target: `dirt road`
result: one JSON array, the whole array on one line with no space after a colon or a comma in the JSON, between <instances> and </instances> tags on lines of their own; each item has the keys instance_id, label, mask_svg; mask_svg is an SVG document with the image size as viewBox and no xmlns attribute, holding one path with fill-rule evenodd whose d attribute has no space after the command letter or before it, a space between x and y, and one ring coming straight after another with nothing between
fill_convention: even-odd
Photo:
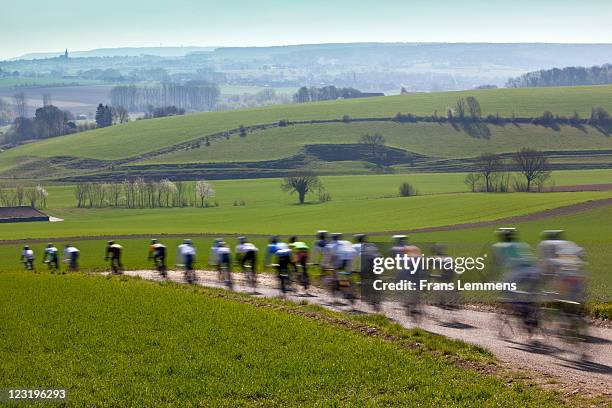
<instances>
[{"instance_id":1,"label":"dirt road","mask_svg":"<svg viewBox=\"0 0 612 408\"><path fill-rule=\"evenodd\" d=\"M557 382L563 384L566 390L586 395L601 395L612 399L612 328L590 326L587 339L580 347L568 344L550 337L545 338L536 336L530 339L516 329L514 334L506 328L507 338L501 338L498 334L502 315L493 312L476 310L471 308L447 311L431 306L427 306L423 317L416 322L408 316L398 303L384 302L382 313L406 327L420 327L430 332L482 346L494 353L499 360L511 367L532 372L542 377L550 379L550 383ZM287 300L298 302L305 301L339 311L354 313L372 313L370 306L357 301L353 308L347 303L339 302L326 291L319 288L312 288L308 297L292 291L286 296ZM274 275L260 275L256 296L265 297L278 297L280 293ZM224 288L223 284L217 280L216 272L198 271L198 284L209 287ZM142 270L140 271L125 271L126 275L151 280L162 280L157 272ZM242 274L234 274L235 280L234 290L249 293L253 292L242 280ZM170 271L168 278L173 281L183 283L184 279L182 272ZM586 353L586 359L579 356L582 352Z\"/></svg>"}]
</instances>

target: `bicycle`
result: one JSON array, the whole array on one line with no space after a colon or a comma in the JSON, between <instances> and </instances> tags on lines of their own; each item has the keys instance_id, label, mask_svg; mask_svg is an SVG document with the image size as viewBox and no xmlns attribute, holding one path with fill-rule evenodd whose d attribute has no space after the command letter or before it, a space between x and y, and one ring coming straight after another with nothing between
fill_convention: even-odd
<instances>
[{"instance_id":1,"label":"bicycle","mask_svg":"<svg viewBox=\"0 0 612 408\"><path fill-rule=\"evenodd\" d=\"M231 271L228 264L226 263L222 263L219 267L219 272L223 278L223 282L225 285L229 290L233 290L233 283L231 273Z\"/></svg>"}]
</instances>

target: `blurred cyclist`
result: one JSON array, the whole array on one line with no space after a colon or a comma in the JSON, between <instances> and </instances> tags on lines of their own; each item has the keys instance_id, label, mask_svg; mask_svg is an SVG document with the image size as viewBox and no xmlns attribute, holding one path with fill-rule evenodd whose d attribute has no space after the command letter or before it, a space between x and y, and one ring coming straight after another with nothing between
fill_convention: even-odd
<instances>
[{"instance_id":1,"label":"blurred cyclist","mask_svg":"<svg viewBox=\"0 0 612 408\"><path fill-rule=\"evenodd\" d=\"M64 259L68 264L68 271L78 271L78 260L80 252L77 248L69 243L65 245L64 252Z\"/></svg>"},{"instance_id":2,"label":"blurred cyclist","mask_svg":"<svg viewBox=\"0 0 612 408\"><path fill-rule=\"evenodd\" d=\"M320 277L325 280L325 272L328 260L327 247L328 243L327 235L327 231L323 230L319 230L316 235L317 239L314 244L311 256L312 261L315 265L319 265L320 269Z\"/></svg>"},{"instance_id":3,"label":"blurred cyclist","mask_svg":"<svg viewBox=\"0 0 612 408\"><path fill-rule=\"evenodd\" d=\"M305 294L307 294L308 288L309 288L310 280L308 273L308 267L307 267L310 249L308 245L302 241L298 241L297 237L294 236L290 238L289 246L292 250L293 258L292 263L294 267L296 272L300 269L299 278L303 288Z\"/></svg>"},{"instance_id":4,"label":"blurred cyclist","mask_svg":"<svg viewBox=\"0 0 612 408\"><path fill-rule=\"evenodd\" d=\"M516 290L505 291L502 295L502 303L515 315L519 317L523 327L530 337L539 324L539 315L538 311L540 275L535 258L529 245L518 240L518 234L515 228L499 228L496 232L499 241L493 245L492 250L494 267L502 272L502 281L516 284ZM501 324L509 324L507 320ZM499 333L503 334L502 333L503 325Z\"/></svg>"},{"instance_id":5,"label":"blurred cyclist","mask_svg":"<svg viewBox=\"0 0 612 408\"><path fill-rule=\"evenodd\" d=\"M353 304L354 300L353 286L352 282L353 262L355 257L356 251L353 245L350 241L343 240L343 234L339 233L333 233L331 242L327 246L328 253L332 272L330 282L330 287L333 293L340 291L345 299L349 299Z\"/></svg>"},{"instance_id":6,"label":"blurred cyclist","mask_svg":"<svg viewBox=\"0 0 612 408\"><path fill-rule=\"evenodd\" d=\"M184 269L184 274L186 279L188 283L193 284L196 279L194 268L196 257L196 251L191 240L189 239L184 239L182 244L177 247L177 254L180 261Z\"/></svg>"},{"instance_id":7,"label":"blurred cyclist","mask_svg":"<svg viewBox=\"0 0 612 408\"><path fill-rule=\"evenodd\" d=\"M166 262L167 254L167 250L166 246L160 243L156 239L152 239L149 248L148 259L153 261L154 266L161 275L165 277L167 276L167 266Z\"/></svg>"},{"instance_id":8,"label":"blurred cyclist","mask_svg":"<svg viewBox=\"0 0 612 408\"><path fill-rule=\"evenodd\" d=\"M34 251L27 245L25 245L21 253L20 262L24 264L26 270L34 270L34 258L35 260Z\"/></svg>"},{"instance_id":9,"label":"blurred cyclist","mask_svg":"<svg viewBox=\"0 0 612 408\"><path fill-rule=\"evenodd\" d=\"M233 289L233 283L231 273L231 251L229 247L225 241L219 242L216 250L218 266L219 270L222 275L222 279L225 284L230 290Z\"/></svg>"},{"instance_id":10,"label":"blurred cyclist","mask_svg":"<svg viewBox=\"0 0 612 408\"><path fill-rule=\"evenodd\" d=\"M367 237L364 233L356 235L357 242L354 246L356 250L359 261L359 267L358 269L360 277L360 289L362 301L369 303L376 312L381 311L382 296L382 292L374 289L374 281L380 278L374 273L374 259L382 256L378 248L375 244L368 242Z\"/></svg>"},{"instance_id":11,"label":"blurred cyclist","mask_svg":"<svg viewBox=\"0 0 612 408\"><path fill-rule=\"evenodd\" d=\"M568 340L581 340L585 334L586 324L584 319L586 295L586 278L585 274L586 258L584 249L573 242L564 239L564 231L558 230L549 230L542 233L542 240L538 247L541 268L544 272L548 288L546 300L557 309L558 321L561 336Z\"/></svg>"},{"instance_id":12,"label":"blurred cyclist","mask_svg":"<svg viewBox=\"0 0 612 408\"><path fill-rule=\"evenodd\" d=\"M123 266L121 262L121 258L122 252L123 247L111 239L107 244L105 255L105 261L110 261L110 266L113 274L121 274L123 270Z\"/></svg>"},{"instance_id":13,"label":"blurred cyclist","mask_svg":"<svg viewBox=\"0 0 612 408\"><path fill-rule=\"evenodd\" d=\"M274 236L270 238L270 240L266 250L265 259L265 265L271 265L270 262L275 257L277 262L274 266L276 267L280 285L281 295L285 296L290 289L289 275L289 271L291 260L291 250L287 244L279 241L278 237Z\"/></svg>"},{"instance_id":14,"label":"blurred cyclist","mask_svg":"<svg viewBox=\"0 0 612 408\"><path fill-rule=\"evenodd\" d=\"M253 289L255 289L257 284L256 274L257 256L258 248L247 240L247 238L243 236L238 238L239 242L235 249L236 259L246 277Z\"/></svg>"},{"instance_id":15,"label":"blurred cyclist","mask_svg":"<svg viewBox=\"0 0 612 408\"><path fill-rule=\"evenodd\" d=\"M52 243L48 243L44 251L44 257L43 262L46 263L51 271L58 270L59 268L59 261L58 250Z\"/></svg>"},{"instance_id":16,"label":"blurred cyclist","mask_svg":"<svg viewBox=\"0 0 612 408\"><path fill-rule=\"evenodd\" d=\"M213 244L210 249L209 265L214 267L218 273L218 279L220 282L224 279L222 271L221 271L219 258L218 249L223 241L221 238L216 238L213 242Z\"/></svg>"},{"instance_id":17,"label":"blurred cyclist","mask_svg":"<svg viewBox=\"0 0 612 408\"><path fill-rule=\"evenodd\" d=\"M393 245L391 249L391 256L395 257L398 255L402 257L415 258L424 256L420 248L409 243L407 235L395 235L391 237ZM421 295L419 290L412 290L410 291L405 291L405 298L402 300L406 309L406 313L414 319L418 319L422 313ZM405 280L410 282L414 282L418 284L424 273L422 269L418 268L414 269L412 265L397 271L397 275L396 279L399 281Z\"/></svg>"}]
</instances>

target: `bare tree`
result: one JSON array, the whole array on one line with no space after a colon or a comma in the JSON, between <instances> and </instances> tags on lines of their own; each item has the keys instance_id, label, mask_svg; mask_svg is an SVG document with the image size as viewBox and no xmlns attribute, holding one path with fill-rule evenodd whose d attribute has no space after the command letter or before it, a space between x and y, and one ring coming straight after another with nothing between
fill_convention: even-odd
<instances>
[{"instance_id":1,"label":"bare tree","mask_svg":"<svg viewBox=\"0 0 612 408\"><path fill-rule=\"evenodd\" d=\"M15 116L17 117L21 117L26 118L27 116L27 100L26 96L24 92L20 92L13 95L14 102Z\"/></svg>"},{"instance_id":2,"label":"bare tree","mask_svg":"<svg viewBox=\"0 0 612 408\"><path fill-rule=\"evenodd\" d=\"M455 116L457 116L461 122L462 121L466 118L465 117L466 111L468 110L467 103L465 99L463 98L459 98L456 103L454 109Z\"/></svg>"},{"instance_id":3,"label":"bare tree","mask_svg":"<svg viewBox=\"0 0 612 408\"><path fill-rule=\"evenodd\" d=\"M363 135L360 139L360 143L367 146L373 159L377 161L384 159L383 148L386 142L385 138L379 133L375 133L373 134L367 134Z\"/></svg>"},{"instance_id":4,"label":"bare tree","mask_svg":"<svg viewBox=\"0 0 612 408\"><path fill-rule=\"evenodd\" d=\"M465 178L464 183L469 187L472 192L476 192L478 188L480 181L480 175L475 173L468 173Z\"/></svg>"},{"instance_id":5,"label":"bare tree","mask_svg":"<svg viewBox=\"0 0 612 408\"><path fill-rule=\"evenodd\" d=\"M550 167L548 161L542 152L531 148L523 148L513 155L513 159L519 171L525 179L526 183L526 191L531 191L531 184L535 181L541 184L550 177Z\"/></svg>"},{"instance_id":6,"label":"bare tree","mask_svg":"<svg viewBox=\"0 0 612 408\"><path fill-rule=\"evenodd\" d=\"M299 203L303 204L305 201L306 194L311 191L316 190L322 187L322 183L317 176L310 172L301 172L285 178L281 184L281 188L283 191L287 191L291 193L297 192L298 194Z\"/></svg>"},{"instance_id":7,"label":"bare tree","mask_svg":"<svg viewBox=\"0 0 612 408\"><path fill-rule=\"evenodd\" d=\"M484 153L477 157L474 163L474 169L477 174L481 176L484 181L485 192L491 192L493 183L499 172L503 171L504 165L502 158L498 155L493 153Z\"/></svg>"},{"instance_id":8,"label":"bare tree","mask_svg":"<svg viewBox=\"0 0 612 408\"><path fill-rule=\"evenodd\" d=\"M475 97L471 96L467 96L466 101L467 109L469 113L472 120L476 121L480 120L482 116L482 112L480 104Z\"/></svg>"},{"instance_id":9,"label":"bare tree","mask_svg":"<svg viewBox=\"0 0 612 408\"><path fill-rule=\"evenodd\" d=\"M127 109L122 106L115 106L117 107L113 107L114 111L114 115L119 123L125 123L129 122L129 114Z\"/></svg>"},{"instance_id":10,"label":"bare tree","mask_svg":"<svg viewBox=\"0 0 612 408\"><path fill-rule=\"evenodd\" d=\"M43 103L43 107L46 107L52 105L52 98L50 93L45 93L42 95Z\"/></svg>"}]
</instances>

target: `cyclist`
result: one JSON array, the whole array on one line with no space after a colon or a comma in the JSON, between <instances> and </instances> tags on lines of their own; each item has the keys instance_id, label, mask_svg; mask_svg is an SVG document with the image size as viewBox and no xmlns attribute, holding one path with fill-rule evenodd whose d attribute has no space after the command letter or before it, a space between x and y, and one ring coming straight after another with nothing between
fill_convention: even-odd
<instances>
[{"instance_id":1,"label":"cyclist","mask_svg":"<svg viewBox=\"0 0 612 408\"><path fill-rule=\"evenodd\" d=\"M343 234L339 233L333 233L331 242L327 245L331 268L331 274L330 285L332 293L341 292L344 298L354 302L354 297L352 281L353 263L356 252L353 245L350 241L343 240Z\"/></svg>"},{"instance_id":2,"label":"cyclist","mask_svg":"<svg viewBox=\"0 0 612 408\"><path fill-rule=\"evenodd\" d=\"M24 265L27 271L28 270L34 270L34 260L35 258L33 250L27 245L25 245L21 254L20 260Z\"/></svg>"},{"instance_id":3,"label":"cyclist","mask_svg":"<svg viewBox=\"0 0 612 408\"><path fill-rule=\"evenodd\" d=\"M186 279L189 284L193 284L196 279L194 268L196 257L196 251L191 240L189 239L184 239L182 244L178 245L177 252L178 256L184 268L184 274Z\"/></svg>"},{"instance_id":4,"label":"cyclist","mask_svg":"<svg viewBox=\"0 0 612 408\"><path fill-rule=\"evenodd\" d=\"M52 243L48 243L44 251L44 258L43 262L46 263L51 271L58 270L59 268L59 263L58 250Z\"/></svg>"},{"instance_id":5,"label":"cyclist","mask_svg":"<svg viewBox=\"0 0 612 408\"><path fill-rule=\"evenodd\" d=\"M394 235L392 238L393 246L391 249L391 254L394 258L398 255L410 258L417 258L423 256L422 252L419 247L410 244L406 235ZM420 290L405 291L406 296L403 300L406 309L406 313L414 319L418 319L422 314L422 308ZM418 283L423 274L422 268L415 268L409 263L407 268L402 268L397 271L397 279L400 281L404 280L416 283L418 288Z\"/></svg>"},{"instance_id":6,"label":"cyclist","mask_svg":"<svg viewBox=\"0 0 612 408\"><path fill-rule=\"evenodd\" d=\"M65 262L68 262L68 271L78 271L78 260L80 252L77 248L69 243L65 245L64 252L64 256Z\"/></svg>"},{"instance_id":7,"label":"cyclist","mask_svg":"<svg viewBox=\"0 0 612 408\"><path fill-rule=\"evenodd\" d=\"M220 265L219 258L218 249L223 241L221 238L216 238L213 243L210 249L209 265L214 267L218 273L218 280L223 282L224 277Z\"/></svg>"},{"instance_id":8,"label":"cyclist","mask_svg":"<svg viewBox=\"0 0 612 408\"><path fill-rule=\"evenodd\" d=\"M554 305L557 310L560 333L563 338L570 340L580 340L584 333L586 326L584 319L584 306L586 298L586 277L584 271L586 264L585 250L573 242L564 239L564 231L558 230L549 230L542 233L543 240L538 246L538 250L541 267L549 283L550 290L548 294L547 300Z\"/></svg>"},{"instance_id":9,"label":"cyclist","mask_svg":"<svg viewBox=\"0 0 612 408\"><path fill-rule=\"evenodd\" d=\"M156 239L152 239L149 248L149 252L148 259L153 261L154 265L156 269L163 277L167 277L167 267L166 262L167 250L166 246L160 243Z\"/></svg>"},{"instance_id":10,"label":"cyclist","mask_svg":"<svg viewBox=\"0 0 612 408\"><path fill-rule=\"evenodd\" d=\"M123 266L121 262L121 258L123 247L115 242L114 240L110 240L107 244L105 257L105 261L110 261L110 266L113 274L121 274L123 270Z\"/></svg>"},{"instance_id":11,"label":"cyclist","mask_svg":"<svg viewBox=\"0 0 612 408\"><path fill-rule=\"evenodd\" d=\"M320 277L326 280L326 271L328 259L327 246L329 242L327 238L327 231L323 230L319 230L316 234L317 239L314 244L312 252L311 257L315 265L319 265L320 269Z\"/></svg>"},{"instance_id":12,"label":"cyclist","mask_svg":"<svg viewBox=\"0 0 612 408\"><path fill-rule=\"evenodd\" d=\"M242 269L242 270L253 289L255 289L257 284L256 274L257 256L258 250L256 246L248 241L246 237L239 237L239 242L235 249L236 255L236 259Z\"/></svg>"},{"instance_id":13,"label":"cyclist","mask_svg":"<svg viewBox=\"0 0 612 408\"><path fill-rule=\"evenodd\" d=\"M307 265L309 256L309 246L305 243L301 241L298 241L297 237L293 235L290 239L289 247L292 251L293 257L292 263L297 274L298 268L299 266L301 269L301 273L299 273L299 278L303 288L305 294L307 294L310 282Z\"/></svg>"},{"instance_id":14,"label":"cyclist","mask_svg":"<svg viewBox=\"0 0 612 408\"><path fill-rule=\"evenodd\" d=\"M375 311L381 311L381 299L382 301L381 291L374 290L374 281L380 278L374 273L374 259L382 256L378 248L375 244L368 242L366 234L358 234L356 237L358 242L354 246L359 258L359 269L361 296L362 300L370 304Z\"/></svg>"},{"instance_id":15,"label":"cyclist","mask_svg":"<svg viewBox=\"0 0 612 408\"><path fill-rule=\"evenodd\" d=\"M272 236L266 249L265 262L266 265L270 265L269 262L275 256L277 261L276 267L280 285L281 295L285 297L286 292L290 290L289 277L289 271L291 260L291 250L287 244L279 241L278 237Z\"/></svg>"},{"instance_id":16,"label":"cyclist","mask_svg":"<svg viewBox=\"0 0 612 408\"><path fill-rule=\"evenodd\" d=\"M493 245L492 251L494 267L502 272L502 281L516 284L517 290L509 290L502 293L502 304L513 314L519 317L523 327L530 337L539 324L538 309L538 286L540 282L540 274L530 247L527 243L518 241L518 235L515 228L499 228L496 232L499 241ZM503 322L498 334L502 335L503 326L510 324L506 318Z\"/></svg>"},{"instance_id":17,"label":"cyclist","mask_svg":"<svg viewBox=\"0 0 612 408\"><path fill-rule=\"evenodd\" d=\"M220 241L216 251L219 270L222 274L223 280L228 289L233 290L233 283L231 273L231 251L229 247L225 241Z\"/></svg>"}]
</instances>

